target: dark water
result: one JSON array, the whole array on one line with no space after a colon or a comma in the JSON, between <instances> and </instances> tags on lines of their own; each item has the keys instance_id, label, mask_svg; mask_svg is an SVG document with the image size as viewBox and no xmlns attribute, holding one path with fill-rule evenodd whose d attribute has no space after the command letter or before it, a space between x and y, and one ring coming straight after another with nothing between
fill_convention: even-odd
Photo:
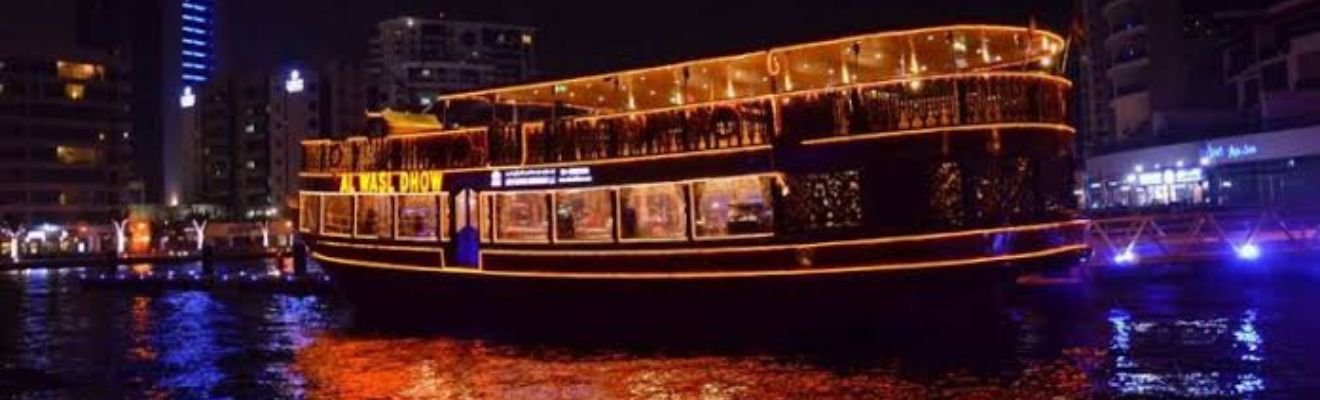
<instances>
[{"instance_id":1,"label":"dark water","mask_svg":"<svg viewBox=\"0 0 1320 400\"><path fill-rule=\"evenodd\" d=\"M529 399L591 398L689 399L920 398L986 399L997 398L1197 397L1202 398L1320 398L1320 262L1287 261L1266 265L1191 266L1100 270L1089 283L1022 288L994 313L951 334L890 339L854 337L792 349L738 348L695 350L684 343L641 349L611 344L586 346L372 333L353 326L349 309L333 296L184 291L140 292L79 286L76 269L0 273L0 398L348 398ZM225 268L261 272L271 266L235 264ZM417 318L440 318L419 308Z\"/></svg>"}]
</instances>

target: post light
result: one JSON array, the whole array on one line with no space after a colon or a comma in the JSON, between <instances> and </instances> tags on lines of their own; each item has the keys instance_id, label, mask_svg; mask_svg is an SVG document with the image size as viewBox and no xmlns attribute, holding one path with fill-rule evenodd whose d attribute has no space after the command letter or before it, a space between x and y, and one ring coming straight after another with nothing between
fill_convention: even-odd
<instances>
[{"instance_id":1,"label":"post light","mask_svg":"<svg viewBox=\"0 0 1320 400\"><path fill-rule=\"evenodd\" d=\"M1113 260L1115 264L1120 265L1128 265L1137 264L1138 258L1134 251L1130 247L1122 252L1116 255Z\"/></svg>"},{"instance_id":2,"label":"post light","mask_svg":"<svg viewBox=\"0 0 1320 400\"><path fill-rule=\"evenodd\" d=\"M190 221L195 231L196 245L196 250L199 252L203 251L205 243L205 230L209 220L195 218Z\"/></svg>"},{"instance_id":3,"label":"post light","mask_svg":"<svg viewBox=\"0 0 1320 400\"><path fill-rule=\"evenodd\" d=\"M1246 243L1236 249L1237 257L1242 260L1249 261L1257 260L1261 255L1261 249L1255 243Z\"/></svg>"},{"instance_id":4,"label":"post light","mask_svg":"<svg viewBox=\"0 0 1320 400\"><path fill-rule=\"evenodd\" d=\"M289 76L285 83L286 92L291 93L299 93L303 91L305 87L305 82L302 78L299 70L294 69L290 71Z\"/></svg>"},{"instance_id":5,"label":"post light","mask_svg":"<svg viewBox=\"0 0 1320 400\"><path fill-rule=\"evenodd\" d=\"M196 97L191 86L185 86L182 93L180 97L180 106L185 109L194 107L196 103Z\"/></svg>"}]
</instances>

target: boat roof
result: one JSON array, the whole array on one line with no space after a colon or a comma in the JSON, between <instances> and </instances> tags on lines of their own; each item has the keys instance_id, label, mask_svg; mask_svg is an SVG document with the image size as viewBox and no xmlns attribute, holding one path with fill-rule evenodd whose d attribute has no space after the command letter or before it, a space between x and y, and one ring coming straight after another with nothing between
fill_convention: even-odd
<instances>
[{"instance_id":1,"label":"boat roof","mask_svg":"<svg viewBox=\"0 0 1320 400\"><path fill-rule=\"evenodd\" d=\"M1045 67L1057 74L1059 63L1055 59L1067 44L1059 34L1033 28L990 25L952 25L937 27L866 34L658 66L444 95L436 98L442 107L461 100L512 105L558 105L585 110L600 115L751 98L781 93L826 89L830 87L972 72L1010 69L1017 66Z\"/></svg>"}]
</instances>

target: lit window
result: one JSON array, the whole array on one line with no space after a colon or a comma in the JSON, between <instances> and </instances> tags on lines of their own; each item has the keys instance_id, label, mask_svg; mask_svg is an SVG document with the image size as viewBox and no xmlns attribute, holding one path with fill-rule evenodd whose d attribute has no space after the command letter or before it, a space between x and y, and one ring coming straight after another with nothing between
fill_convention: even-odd
<instances>
[{"instance_id":1,"label":"lit window","mask_svg":"<svg viewBox=\"0 0 1320 400\"><path fill-rule=\"evenodd\" d=\"M303 232L316 232L319 227L320 217L320 208L321 196L302 194L300 200L301 200L300 209L300 226Z\"/></svg>"},{"instance_id":2,"label":"lit window","mask_svg":"<svg viewBox=\"0 0 1320 400\"><path fill-rule=\"evenodd\" d=\"M391 197L387 196L366 195L357 197L358 204L356 214L356 227L355 234L359 236L378 237L387 238L392 237L392 222Z\"/></svg>"},{"instance_id":3,"label":"lit window","mask_svg":"<svg viewBox=\"0 0 1320 400\"><path fill-rule=\"evenodd\" d=\"M533 38L532 34L524 33L521 37L522 44L527 45L531 45L533 42Z\"/></svg>"},{"instance_id":4,"label":"lit window","mask_svg":"<svg viewBox=\"0 0 1320 400\"><path fill-rule=\"evenodd\" d=\"M56 61L57 72L57 76L62 79L79 80L88 80L100 78L104 75L104 67L94 64Z\"/></svg>"},{"instance_id":5,"label":"lit window","mask_svg":"<svg viewBox=\"0 0 1320 400\"><path fill-rule=\"evenodd\" d=\"M773 232L773 212L771 204L771 177L743 177L739 178L710 180L696 183L693 188L694 206L698 211L695 217L695 230L698 237L715 237L763 234Z\"/></svg>"},{"instance_id":6,"label":"lit window","mask_svg":"<svg viewBox=\"0 0 1320 400\"><path fill-rule=\"evenodd\" d=\"M322 232L328 234L348 235L352 233L353 225L353 197L345 195L332 195L323 197L323 221Z\"/></svg>"},{"instance_id":7,"label":"lit window","mask_svg":"<svg viewBox=\"0 0 1320 400\"><path fill-rule=\"evenodd\" d=\"M612 240L614 228L614 209L610 191L606 190L593 190L589 191L575 191L558 193L555 198L556 206L556 239L563 241L593 241L600 242Z\"/></svg>"},{"instance_id":8,"label":"lit window","mask_svg":"<svg viewBox=\"0 0 1320 400\"><path fill-rule=\"evenodd\" d=\"M64 86L65 95L68 99L76 101L84 98L85 94L85 85L81 84L69 83Z\"/></svg>"},{"instance_id":9,"label":"lit window","mask_svg":"<svg viewBox=\"0 0 1320 400\"><path fill-rule=\"evenodd\" d=\"M68 165L75 165L73 164L86 165L94 164L98 161L97 152L94 148L63 146L58 146L56 149L57 158L60 163Z\"/></svg>"},{"instance_id":10,"label":"lit window","mask_svg":"<svg viewBox=\"0 0 1320 400\"><path fill-rule=\"evenodd\" d=\"M682 186L670 184L624 188L620 190L621 213L621 237L625 239L682 239L686 237L687 218Z\"/></svg>"},{"instance_id":11,"label":"lit window","mask_svg":"<svg viewBox=\"0 0 1320 400\"><path fill-rule=\"evenodd\" d=\"M397 229L399 238L414 239L433 239L439 237L439 217L437 196L429 196L410 195L397 197L398 205Z\"/></svg>"},{"instance_id":12,"label":"lit window","mask_svg":"<svg viewBox=\"0 0 1320 400\"><path fill-rule=\"evenodd\" d=\"M549 234L549 214L545 195L541 193L516 193L514 194L500 194L496 196L496 206L498 213L496 238L500 241L522 241L547 242Z\"/></svg>"}]
</instances>

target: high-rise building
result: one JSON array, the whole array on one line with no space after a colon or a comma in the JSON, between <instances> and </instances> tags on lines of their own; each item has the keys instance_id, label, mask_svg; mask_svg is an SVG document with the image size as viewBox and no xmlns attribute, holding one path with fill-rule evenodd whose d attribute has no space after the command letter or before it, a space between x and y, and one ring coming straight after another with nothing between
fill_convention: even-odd
<instances>
[{"instance_id":1,"label":"high-rise building","mask_svg":"<svg viewBox=\"0 0 1320 400\"><path fill-rule=\"evenodd\" d=\"M181 0L179 17L180 21L180 66L182 70L180 79L188 85L200 84L207 81L211 75L214 68L215 48L215 4L213 0Z\"/></svg>"},{"instance_id":2,"label":"high-rise building","mask_svg":"<svg viewBox=\"0 0 1320 400\"><path fill-rule=\"evenodd\" d=\"M199 91L196 102L193 107L199 130L201 176L197 177L196 202L218 205L233 213L244 213L251 210L270 207L267 179L269 172L269 127L267 75L258 73L240 73L212 77Z\"/></svg>"},{"instance_id":3,"label":"high-rise building","mask_svg":"<svg viewBox=\"0 0 1320 400\"><path fill-rule=\"evenodd\" d=\"M1237 109L1248 126L1260 130L1278 130L1320 123L1320 0L1293 0L1276 2L1261 9L1252 19L1250 24L1235 35L1224 46L1223 55L1226 71L1225 75Z\"/></svg>"},{"instance_id":4,"label":"high-rise building","mask_svg":"<svg viewBox=\"0 0 1320 400\"><path fill-rule=\"evenodd\" d=\"M185 126L196 132L195 148L200 149L191 155L202 168L195 173L196 187L193 196L199 202L221 206L234 217L250 218L280 214L296 207L296 190L302 155L301 141L365 132L366 118L360 69L345 64L331 63L320 67L286 67L271 71L221 73L191 93L191 106L185 109Z\"/></svg>"},{"instance_id":5,"label":"high-rise building","mask_svg":"<svg viewBox=\"0 0 1320 400\"><path fill-rule=\"evenodd\" d=\"M21 217L30 227L43 223L64 224L76 222L103 223L122 206L141 201L142 183L137 180L131 167L138 141L130 114L132 90L129 78L131 65L124 56L123 33L109 0L53 0L40 2L3 2L0 6L0 213Z\"/></svg>"},{"instance_id":6,"label":"high-rise building","mask_svg":"<svg viewBox=\"0 0 1320 400\"><path fill-rule=\"evenodd\" d=\"M1243 17L1241 10L1250 8L1254 1L1228 0L1082 0L1079 4L1087 34L1081 44L1082 66L1078 89L1081 108L1083 148L1089 155L1183 139L1230 126L1234 116L1223 111L1232 99L1223 82L1223 64L1217 46Z\"/></svg>"},{"instance_id":7,"label":"high-rise building","mask_svg":"<svg viewBox=\"0 0 1320 400\"><path fill-rule=\"evenodd\" d=\"M34 48L12 43L0 44L0 213L17 216L31 224L44 223L66 224L76 222L104 223L121 206L140 201L140 183L135 181L131 165L133 150L132 124L128 114L130 88L119 60L95 51L54 50L47 47Z\"/></svg>"},{"instance_id":8,"label":"high-rise building","mask_svg":"<svg viewBox=\"0 0 1320 400\"><path fill-rule=\"evenodd\" d=\"M379 22L368 46L368 72L376 89L376 93L369 106L413 107L429 105L430 99L438 94L480 87L504 85L526 80L535 74L534 28L504 24L409 17L400 17Z\"/></svg>"},{"instance_id":9,"label":"high-rise building","mask_svg":"<svg viewBox=\"0 0 1320 400\"><path fill-rule=\"evenodd\" d=\"M1183 80L1208 80L1197 87L1170 88L1164 82L1149 82L1151 104L1157 99L1156 91L1163 90L1187 97L1215 91L1229 101L1202 113L1210 116L1198 121L1201 129L1172 130L1167 122L1146 142L1130 137L1125 150L1093 155L1087 160L1086 206L1094 209L1163 206L1269 207L1274 208L1311 207L1320 190L1320 105L1320 0L1288 0L1234 3L1235 10L1216 12L1221 34L1209 54L1204 56L1220 66L1216 74ZM1156 62L1154 58L1133 66L1120 65L1112 68L1153 68ZM1161 127L1160 113L1169 112L1153 107L1155 127ZM1116 109L1120 128L1126 110ZM1112 77L1125 80L1128 72L1122 71ZM1189 29L1203 25L1193 21ZM1114 103L1128 102L1120 96ZM1124 36L1110 42L1125 42ZM1203 57L1199 50L1190 54Z\"/></svg>"},{"instance_id":10,"label":"high-rise building","mask_svg":"<svg viewBox=\"0 0 1320 400\"><path fill-rule=\"evenodd\" d=\"M195 145L199 140L196 113L187 109L202 91L202 86L211 79L217 68L217 29L218 5L215 0L157 0L166 2L162 37L163 57L155 61L164 63L162 79L163 83L158 90L165 94L156 109L163 120L160 143L161 156L155 165L161 168L157 186L162 202L169 206L201 200L190 195L200 187L194 180L197 175L193 164L196 159Z\"/></svg>"},{"instance_id":11,"label":"high-rise building","mask_svg":"<svg viewBox=\"0 0 1320 400\"><path fill-rule=\"evenodd\" d=\"M321 97L325 89L317 72L292 67L286 74L270 74L268 89L270 117L269 135L269 179L270 197L267 204L286 210L297 208L298 173L301 167L301 141L320 136L326 121L323 117Z\"/></svg>"},{"instance_id":12,"label":"high-rise building","mask_svg":"<svg viewBox=\"0 0 1320 400\"><path fill-rule=\"evenodd\" d=\"M188 160L189 144L197 141L189 129L191 117L181 105L185 91L197 94L199 86L207 81L217 67L216 29L217 5L215 0L135 0L116 3L110 18L122 34L120 42L134 69L131 82L134 92L132 107L137 146L141 155L134 160L136 172L144 182L145 202L151 204L178 205L189 201L187 195L195 185L190 179Z\"/></svg>"}]
</instances>

